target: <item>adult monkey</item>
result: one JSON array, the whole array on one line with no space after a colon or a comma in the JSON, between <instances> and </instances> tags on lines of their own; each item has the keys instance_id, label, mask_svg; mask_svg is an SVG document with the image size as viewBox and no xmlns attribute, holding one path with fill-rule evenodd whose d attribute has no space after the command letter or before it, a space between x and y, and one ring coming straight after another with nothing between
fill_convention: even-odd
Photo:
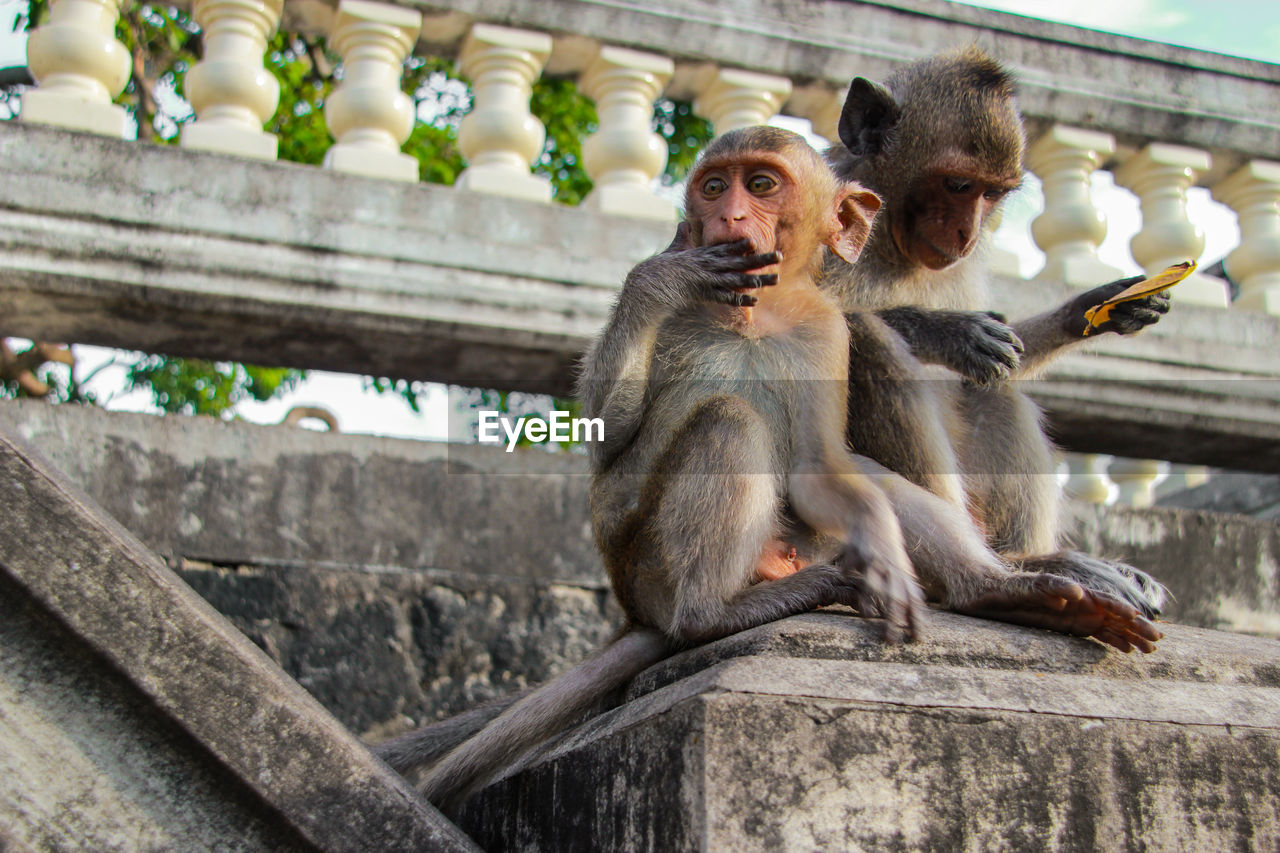
<instances>
[{"instance_id":1,"label":"adult monkey","mask_svg":"<svg viewBox=\"0 0 1280 853\"><path fill-rule=\"evenodd\" d=\"M1052 475L1054 459L1035 404L1002 380L1032 377L1060 350L1084 339L1084 311L1138 280L1128 279L1097 287L1046 313L1008 326L1000 316L971 310L987 305L987 270L980 250L986 219L1021 181L1024 133L1010 73L979 49L970 48L904 66L880 85L863 78L853 80L838 126L843 148L831 148L827 158L841 179L860 181L883 197L886 207L858 265L828 260L828 283L848 311L852 331L851 396L865 415L848 423L852 447L969 511L993 547L1025 572L1046 572L1071 578L1083 586L1086 596L1061 613L999 594L1001 581L917 565L926 588L954 610L1081 634L1090 618L1117 611L1111 598L1119 597L1154 618L1166 596L1162 586L1132 567L1060 549L1059 489ZM1158 320L1170 307L1167 293L1122 304L1100 331L1130 334ZM1090 634L1125 651L1154 649L1148 624L1129 620L1135 631L1117 630L1114 617ZM921 362L942 365L962 375L964 382L933 382Z\"/></svg>"},{"instance_id":2,"label":"adult monkey","mask_svg":"<svg viewBox=\"0 0 1280 853\"><path fill-rule=\"evenodd\" d=\"M465 796L651 664L677 650L827 604L843 603L886 618L887 635L914 634L923 605L898 525L933 529L954 507L893 475L884 475L888 498L844 447L849 331L839 306L815 284L825 246L851 262L863 247L880 200L856 184L840 182L801 137L776 128L756 128L725 134L708 145L688 184L687 221L668 250L637 265L627 277L608 325L586 358L579 388L586 416L605 420L604 440L592 444L592 530L627 621L621 636L579 666L521 699L432 767L420 787L432 803L453 812ZM440 740L472 727L489 712L483 710L447 731L436 725L378 748L379 755L402 772L436 750ZM779 572L794 548L801 566Z\"/></svg>"}]
</instances>

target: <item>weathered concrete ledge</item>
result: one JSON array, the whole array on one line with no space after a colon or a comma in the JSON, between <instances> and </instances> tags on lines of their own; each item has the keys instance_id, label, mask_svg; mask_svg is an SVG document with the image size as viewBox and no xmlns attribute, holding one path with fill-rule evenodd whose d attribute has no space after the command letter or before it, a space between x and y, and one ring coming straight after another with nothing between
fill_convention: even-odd
<instances>
[{"instance_id":1,"label":"weathered concrete ledge","mask_svg":"<svg viewBox=\"0 0 1280 853\"><path fill-rule=\"evenodd\" d=\"M489 851L561 849L586 836L597 850L993 850L997 849L1158 851L1273 849L1280 841L1280 642L1171 625L1156 654L1124 656L1089 641L937 612L920 642L886 647L874 623L831 611L794 617L686 653L646 671L633 686L629 703L575 730L521 771L480 792L460 820Z\"/></svg>"},{"instance_id":2,"label":"weathered concrete ledge","mask_svg":"<svg viewBox=\"0 0 1280 853\"><path fill-rule=\"evenodd\" d=\"M559 589L587 597L572 612L610 613L606 580L588 530L586 462L578 455L530 451L508 454L497 448L332 434L198 418L142 416L27 401L0 403L0 422L35 445L123 524L163 556L206 565L192 571L218 571L232 587L256 583L229 570L237 566L258 567L252 574L298 584L309 569L321 577L351 577L357 588L385 580L387 587L425 582L397 580L398 572L422 573L464 597L485 583L509 592ZM1253 631L1280 636L1280 528L1271 522L1201 511L1079 506L1070 507L1073 542L1086 551L1128 560L1169 584L1176 596L1167 618L1207 627ZM508 602L524 612L539 605Z\"/></svg>"},{"instance_id":3,"label":"weathered concrete ledge","mask_svg":"<svg viewBox=\"0 0 1280 853\"><path fill-rule=\"evenodd\" d=\"M0 334L143 349L152 352L506 388L569 392L578 356L605 320L613 296L631 265L669 242L671 227L554 205L535 205L426 185L402 185L289 164L256 162L0 122L0 307ZM1105 335L1086 352L1059 360L1048 379L1027 388L1047 408L1055 437L1066 448L1251 470L1280 472L1280 317L1179 305L1163 322L1132 340ZM996 282L996 307L1016 319L1066 297L1066 287L1009 279Z\"/></svg>"},{"instance_id":4,"label":"weathered concrete ledge","mask_svg":"<svg viewBox=\"0 0 1280 853\"><path fill-rule=\"evenodd\" d=\"M320 701L347 727L373 741L552 677L602 644L621 621L588 532L585 461L578 457L323 433L195 418L142 416L27 401L0 403L0 426L34 444ZM1203 512L1076 506L1072 508L1076 544L1090 552L1126 559L1153 572L1175 591L1168 618L1183 623L1280 637L1280 529L1273 523Z\"/></svg>"},{"instance_id":5,"label":"weathered concrete ledge","mask_svg":"<svg viewBox=\"0 0 1280 853\"><path fill-rule=\"evenodd\" d=\"M35 453L3 431L0 436L0 624L0 820L6 828L3 841L24 849L79 848L121 850L191 848L254 850L475 850L474 845L357 741L355 737L141 544Z\"/></svg>"}]
</instances>

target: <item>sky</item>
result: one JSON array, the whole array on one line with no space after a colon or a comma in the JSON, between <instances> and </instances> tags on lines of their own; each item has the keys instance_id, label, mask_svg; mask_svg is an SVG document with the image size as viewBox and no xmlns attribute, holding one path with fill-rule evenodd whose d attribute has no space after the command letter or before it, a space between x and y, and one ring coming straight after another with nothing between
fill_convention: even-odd
<instances>
[{"instance_id":1,"label":"sky","mask_svg":"<svg viewBox=\"0 0 1280 853\"><path fill-rule=\"evenodd\" d=\"M1162 42L1280 64L1280 0L973 0L966 4ZM390 395L378 396L360 391L360 378L313 371L308 382L284 399L241 407L239 414L249 420L265 423L279 422L292 406L320 403L335 412L344 431L443 439L448 418L448 399L442 388L422 401L423 414L412 414L402 400ZM1137 201L1132 195L1114 188L1107 173L1098 173L1092 191L1095 204L1106 212L1109 226L1107 238L1099 252L1101 258L1129 275L1139 270L1128 254L1128 241L1140 226ZM997 245L1018 255L1024 275L1032 275L1044 259L1030 239L1029 224L1043 205L1036 180L1029 178L1027 188L1008 203L1003 223L997 234ZM1189 216L1207 233L1204 266L1221 258L1238 240L1234 213L1211 201L1206 190L1192 189L1189 200ZM25 63L25 37L12 32L13 19L25 6L24 0L0 0L0 67ZM88 347L77 347L81 376L111 358L112 352ZM144 393L116 394L110 409L149 410ZM106 368L97 377L102 388L121 386L122 369Z\"/></svg>"},{"instance_id":2,"label":"sky","mask_svg":"<svg viewBox=\"0 0 1280 853\"><path fill-rule=\"evenodd\" d=\"M977 6L1114 33L1280 64L1280 4L1273 0L973 0L964 4Z\"/></svg>"}]
</instances>

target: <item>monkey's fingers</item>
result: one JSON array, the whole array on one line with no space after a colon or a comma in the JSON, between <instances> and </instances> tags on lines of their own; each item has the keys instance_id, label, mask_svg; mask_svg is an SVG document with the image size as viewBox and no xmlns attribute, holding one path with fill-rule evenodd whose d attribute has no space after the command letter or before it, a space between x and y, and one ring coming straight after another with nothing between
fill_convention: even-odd
<instances>
[{"instance_id":1,"label":"monkey's fingers","mask_svg":"<svg viewBox=\"0 0 1280 853\"><path fill-rule=\"evenodd\" d=\"M1007 379L1020 364L1024 346L1015 331L991 312L972 312L959 326L950 366L968 382L980 387L990 386Z\"/></svg>"},{"instance_id":2,"label":"monkey's fingers","mask_svg":"<svg viewBox=\"0 0 1280 853\"><path fill-rule=\"evenodd\" d=\"M741 293L730 290L722 290L716 289L709 295L712 301L721 303L736 307L754 307L759 301L757 297L748 293Z\"/></svg>"},{"instance_id":3,"label":"monkey's fingers","mask_svg":"<svg viewBox=\"0 0 1280 853\"><path fill-rule=\"evenodd\" d=\"M913 640L920 634L922 614L925 608L923 596L917 583L908 573L887 568L874 569L867 574L875 591L872 596L879 614L884 620L884 638L887 643L898 643L904 639Z\"/></svg>"},{"instance_id":4,"label":"monkey's fingers","mask_svg":"<svg viewBox=\"0 0 1280 853\"><path fill-rule=\"evenodd\" d=\"M1169 311L1171 304L1171 298L1166 292L1154 296L1117 305L1112 309L1110 318L1106 325L1106 330L1113 330L1122 335L1135 333L1159 321L1163 315Z\"/></svg>"},{"instance_id":5,"label":"monkey's fingers","mask_svg":"<svg viewBox=\"0 0 1280 853\"><path fill-rule=\"evenodd\" d=\"M758 297L742 292L777 285L777 274L754 275L748 274L720 274L711 279L711 291L710 295L713 300L739 306L750 306L756 304ZM741 297L746 297L748 301L743 301Z\"/></svg>"},{"instance_id":6,"label":"monkey's fingers","mask_svg":"<svg viewBox=\"0 0 1280 853\"><path fill-rule=\"evenodd\" d=\"M766 253L745 255L740 258L740 268L744 270L753 270L775 265L781 262L782 256L781 252L774 251Z\"/></svg>"}]
</instances>

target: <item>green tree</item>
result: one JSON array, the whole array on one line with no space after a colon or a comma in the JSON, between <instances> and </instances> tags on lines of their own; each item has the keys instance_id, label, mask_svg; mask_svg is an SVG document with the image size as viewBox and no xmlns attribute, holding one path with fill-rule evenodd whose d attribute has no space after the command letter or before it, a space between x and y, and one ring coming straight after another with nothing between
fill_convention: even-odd
<instances>
[{"instance_id":1,"label":"green tree","mask_svg":"<svg viewBox=\"0 0 1280 853\"><path fill-rule=\"evenodd\" d=\"M122 15L115 34L133 56L133 77L117 99L136 119L139 139L161 144L176 143L181 126L195 117L180 96L186 75L203 51L200 29L185 11L158 5L130 5ZM279 138L279 159L307 164L320 164L331 141L323 119L323 106L340 73L339 63L319 38L283 32L272 37L263 63L280 83L280 105L266 128ZM129 386L148 389L156 405L165 411L227 415L241 399L265 400L298 384L303 372L139 353L127 372ZM449 59L414 55L404 63L404 89L413 96L418 120L402 149L419 161L421 181L452 185L465 164L457 145L457 127L470 108L470 90ZM556 202L577 205L590 191L592 185L581 164L581 141L598 126L594 104L568 79L540 78L534 85L530 108L547 129L546 144L533 170L549 179ZM663 181L676 184L687 173L698 150L713 136L709 123L694 115L688 103L660 100L654 110L654 129L668 141L669 159ZM92 402L80 389L73 372L44 369L41 375L50 379L53 400ZM366 383L373 391L398 393L416 410L421 383L370 377ZM33 28L48 17L48 0L31 0L26 13L18 16L17 29ZM13 114L20 110L21 85L0 83L0 105ZM0 397L25 393L13 383L0 384ZM504 393L495 392L495 404L508 407L513 401ZM568 409L569 402L551 401L553 408Z\"/></svg>"}]
</instances>

